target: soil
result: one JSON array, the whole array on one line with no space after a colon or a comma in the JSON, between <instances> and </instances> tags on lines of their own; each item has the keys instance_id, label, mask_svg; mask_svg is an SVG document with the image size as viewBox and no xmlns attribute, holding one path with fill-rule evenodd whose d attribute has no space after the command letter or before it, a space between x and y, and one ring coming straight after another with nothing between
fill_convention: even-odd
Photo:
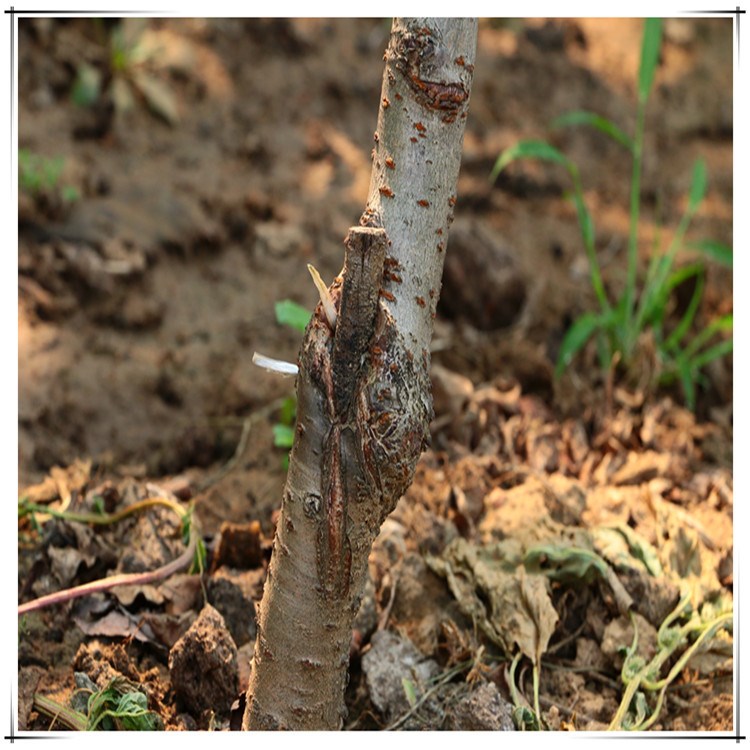
<instances>
[{"instance_id":1,"label":"soil","mask_svg":"<svg viewBox=\"0 0 750 750\"><path fill-rule=\"evenodd\" d=\"M255 634L245 615L260 598L284 479L284 450L273 446L281 400L293 394L293 381L252 366L254 351L294 362L302 334L276 322L274 303L289 298L311 310L317 297L305 265L311 263L330 281L342 265L342 240L364 207L389 22L363 19L149 19L141 25L110 20L19 19L19 148L65 162L55 184L19 193L19 497L73 511L118 510L157 493L194 506L207 554L207 571L91 596L31 613L20 621L19 728L62 728L33 702L36 693L67 704L82 671L100 689L117 675L141 686L166 729L237 728ZM490 603L499 589L484 590L477 560L496 544L586 544L606 559L638 611L642 641L654 636L687 585L693 608L731 596L733 584L732 361L728 356L707 366L694 413L685 408L681 390L652 387L654 355L645 338L639 367L602 373L592 348L579 355L558 381L553 372L562 337L574 319L597 306L564 170L554 165L519 161L492 183L487 178L500 151L525 138L548 139L576 162L594 222L605 284L613 299L625 285L631 158L621 145L586 127L550 131L550 122L565 111L590 109L633 132L642 22L636 19L520 20L482 20L471 105L432 357L435 406L431 448L421 458L414 483L386 523L371 557L371 579L353 637L347 728L508 728L516 685L524 706L534 705L529 654L512 680ZM732 244L732 24L726 19L672 19L666 22L661 58L647 114L639 250L643 271L657 240L665 248L685 211L693 161L705 158L710 188L687 236ZM558 580L542 574L555 619L541 663L540 698L543 726L558 729L606 729L622 699L622 652L633 632L613 590L604 580ZM151 571L182 554L182 541L173 514L162 508L102 529L39 514L19 520L19 602L118 572ZM724 629L679 672L652 730L733 730L732 646ZM732 270L710 261L695 330L732 309ZM145 51L143 60L123 63L111 50L122 31ZM83 106L72 96L85 70L98 72L100 90ZM693 289L689 283L676 287L673 320L687 309ZM213 675L211 689L195 690L196 667ZM643 563L645 543L659 561L658 573ZM684 266L698 257L685 251L677 259ZM461 596L450 578L464 582Z\"/></svg>"}]
</instances>

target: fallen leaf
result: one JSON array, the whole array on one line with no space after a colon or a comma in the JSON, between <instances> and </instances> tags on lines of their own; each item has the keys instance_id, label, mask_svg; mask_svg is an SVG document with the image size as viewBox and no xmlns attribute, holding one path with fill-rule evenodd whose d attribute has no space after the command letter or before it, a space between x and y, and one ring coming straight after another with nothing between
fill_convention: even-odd
<instances>
[{"instance_id":1,"label":"fallen leaf","mask_svg":"<svg viewBox=\"0 0 750 750\"><path fill-rule=\"evenodd\" d=\"M155 641L154 633L148 625L142 623L140 619L122 611L115 610L110 612L100 619L91 622L79 617L72 617L75 624L87 635L120 638L131 638L146 643Z\"/></svg>"},{"instance_id":2,"label":"fallen leaf","mask_svg":"<svg viewBox=\"0 0 750 750\"><path fill-rule=\"evenodd\" d=\"M91 567L97 558L83 554L77 549L73 547L48 547L47 552L50 559L52 572L58 580L62 587L67 587L75 578L81 563L85 564L87 567Z\"/></svg>"},{"instance_id":3,"label":"fallen leaf","mask_svg":"<svg viewBox=\"0 0 750 750\"><path fill-rule=\"evenodd\" d=\"M63 500L63 510L70 501L72 492L81 492L89 481L92 464L90 460L84 461L78 459L66 468L55 466L50 469L50 474L41 483L27 487L20 493L20 497L26 497L31 503L49 503L59 498Z\"/></svg>"},{"instance_id":4,"label":"fallen leaf","mask_svg":"<svg viewBox=\"0 0 750 750\"><path fill-rule=\"evenodd\" d=\"M534 650L531 661L539 667L542 654L546 652L551 637L558 621L558 616L551 602L548 582L544 576L527 574L523 566L519 566L516 572L520 585L522 600L529 615L529 619L534 625L534 629L527 636L529 642L523 643L518 639L519 646L525 654L529 655L527 650L529 645L533 644Z\"/></svg>"},{"instance_id":5,"label":"fallen leaf","mask_svg":"<svg viewBox=\"0 0 750 750\"><path fill-rule=\"evenodd\" d=\"M634 485L641 484L655 478L664 476L669 473L673 459L670 453L658 453L654 451L647 451L643 452L631 451L627 456L625 463L612 475L611 482L616 485Z\"/></svg>"},{"instance_id":6,"label":"fallen leaf","mask_svg":"<svg viewBox=\"0 0 750 750\"><path fill-rule=\"evenodd\" d=\"M133 71L133 83L143 96L152 112L171 125L175 125L180 121L176 98L166 84L154 76L141 70Z\"/></svg>"},{"instance_id":7,"label":"fallen leaf","mask_svg":"<svg viewBox=\"0 0 750 750\"><path fill-rule=\"evenodd\" d=\"M164 601L165 597L156 586L149 584L144 585L133 585L119 586L113 589L112 593L119 602L126 607L130 607L139 595L142 595L147 602L156 605L161 605Z\"/></svg>"},{"instance_id":8,"label":"fallen leaf","mask_svg":"<svg viewBox=\"0 0 750 750\"><path fill-rule=\"evenodd\" d=\"M179 615L159 613L144 613L141 618L142 625L148 628L153 635L154 640L169 649L187 632L198 615L194 610Z\"/></svg>"},{"instance_id":9,"label":"fallen leaf","mask_svg":"<svg viewBox=\"0 0 750 750\"><path fill-rule=\"evenodd\" d=\"M518 540L510 540L480 548L460 538L450 544L442 558L430 558L426 561L434 571L445 578L463 613L472 618L488 637L510 654L518 647L535 665L546 649L558 618L550 599L547 579L542 575L528 574L520 563L521 546Z\"/></svg>"}]
</instances>

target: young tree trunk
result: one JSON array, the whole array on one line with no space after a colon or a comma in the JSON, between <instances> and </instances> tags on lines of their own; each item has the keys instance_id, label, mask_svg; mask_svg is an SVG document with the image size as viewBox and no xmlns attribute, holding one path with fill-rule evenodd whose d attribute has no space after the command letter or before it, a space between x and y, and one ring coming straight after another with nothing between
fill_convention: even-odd
<instances>
[{"instance_id":1,"label":"young tree trunk","mask_svg":"<svg viewBox=\"0 0 750 750\"><path fill-rule=\"evenodd\" d=\"M370 549L382 523L410 484L429 429L432 410L429 376L429 348L456 188L475 55L477 26L476 19L394 19L386 60L368 201L359 226L349 229L343 270L329 290L338 314L333 324L318 305L306 332L299 359L297 429L272 555L258 618L258 632L243 729L339 729L342 725L352 622L361 600Z\"/></svg>"}]
</instances>

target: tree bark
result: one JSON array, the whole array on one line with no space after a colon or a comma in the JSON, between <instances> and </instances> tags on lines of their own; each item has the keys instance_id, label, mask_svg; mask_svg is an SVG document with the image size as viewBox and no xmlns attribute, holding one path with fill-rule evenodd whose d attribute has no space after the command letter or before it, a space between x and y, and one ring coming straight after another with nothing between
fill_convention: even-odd
<instances>
[{"instance_id":1,"label":"tree bark","mask_svg":"<svg viewBox=\"0 0 750 750\"><path fill-rule=\"evenodd\" d=\"M395 19L387 51L369 195L359 226L348 231L343 271L329 289L338 313L333 326L319 304L308 326L299 359L297 428L264 594L259 610L258 630L243 729L340 729L345 715L344 700L352 625L366 577L369 551L382 523L411 483L433 413L429 382L429 347L449 229L456 199L456 187L475 56L477 26L476 19Z\"/></svg>"}]
</instances>

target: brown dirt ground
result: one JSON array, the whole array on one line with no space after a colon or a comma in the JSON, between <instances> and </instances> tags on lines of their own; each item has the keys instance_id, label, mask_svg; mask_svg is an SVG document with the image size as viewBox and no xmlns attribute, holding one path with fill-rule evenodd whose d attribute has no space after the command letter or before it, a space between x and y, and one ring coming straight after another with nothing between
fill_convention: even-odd
<instances>
[{"instance_id":1,"label":"brown dirt ground","mask_svg":"<svg viewBox=\"0 0 750 750\"><path fill-rule=\"evenodd\" d=\"M114 507L149 495L148 482L196 501L196 512L209 549L208 599L220 610L239 649L239 685L244 684L254 633L233 611L261 595L263 567L284 480L283 452L273 448L271 403L292 393L293 383L252 366L253 351L293 361L301 335L275 323L274 302L289 297L311 309L316 297L305 266L311 261L328 280L341 269L341 240L362 211L369 181L370 151L389 25L384 20L150 20L138 37L160 51L144 65L177 102L172 124L153 112L138 93L129 112L113 107L107 51L113 24L78 20L21 19L19 26L19 146L65 162L58 187L35 197L21 193L19 212L19 491L46 503L67 499L83 508L98 494ZM499 152L522 138L549 138L576 161L594 219L605 281L613 293L622 288L628 228L629 160L625 150L599 133L578 129L549 133L549 121L566 110L591 109L632 130L642 22L632 19L482 21L456 212L433 347L436 412L432 445L372 556L375 617L441 664L480 647L443 581L424 568L423 554L441 555L457 537L478 544L526 535L527 518L584 530L623 522L667 557L682 554L676 535L696 557L704 586L732 590L732 360L713 363L695 415L682 408L680 391L654 393L636 378L610 382L587 351L557 383L552 364L568 324L595 303L564 174L543 164L515 164L493 185L486 179ZM673 19L667 23L661 61L647 119L639 252L645 262L656 237L668 242L684 209L694 158L706 158L710 192L688 235L732 244L732 25L726 20ZM19 650L19 726L50 726L29 702L35 691L64 699L73 687L73 671L85 671L95 682L117 672L149 687L150 705L170 728L229 727L231 718L187 708L169 679L168 650L194 621L202 599L194 577L185 576L129 597L109 595L32 614L24 621ZM541 684L542 707L550 728L602 728L611 719L621 695L616 654L603 648L618 612L602 585L552 590L560 619ZM41 536L21 524L19 589L21 601L113 571L149 569L180 553L166 514L93 535L78 523L48 522ZM732 667L718 661L685 670L667 699L657 729L732 729ZM358 649L366 653L373 626L363 627L353 657L349 726L370 729L386 723L370 701ZM710 263L699 323L732 310L732 272ZM104 72L104 94L89 108L71 102L76 73L84 62ZM643 579L620 572L653 627L669 609L670 595L643 590ZM245 524L237 533L254 552L249 561L223 560L231 530L222 523ZM508 698L508 680L498 665L484 675ZM70 204L61 198L61 186L75 187L79 197ZM252 429L228 472L244 425ZM691 290L678 290L678 310L685 307ZM433 606L440 596L453 626Z\"/></svg>"}]
</instances>

